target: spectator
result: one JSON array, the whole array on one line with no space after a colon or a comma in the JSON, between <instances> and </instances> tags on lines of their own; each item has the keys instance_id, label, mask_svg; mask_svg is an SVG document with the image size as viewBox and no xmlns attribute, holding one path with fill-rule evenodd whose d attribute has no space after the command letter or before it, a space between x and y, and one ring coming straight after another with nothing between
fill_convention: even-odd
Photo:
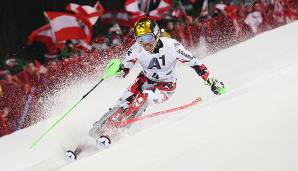
<instances>
[{"instance_id":1,"label":"spectator","mask_svg":"<svg viewBox=\"0 0 298 171\"><path fill-rule=\"evenodd\" d=\"M109 42L108 46L113 47L115 47L119 45L122 45L124 40L123 41L123 36L122 31L119 25L120 24L114 24L113 26L109 28L107 38L108 36Z\"/></svg>"},{"instance_id":2,"label":"spectator","mask_svg":"<svg viewBox=\"0 0 298 171\"><path fill-rule=\"evenodd\" d=\"M0 80L6 80L8 76L9 72L8 70L2 69L0 71Z\"/></svg>"},{"instance_id":3,"label":"spectator","mask_svg":"<svg viewBox=\"0 0 298 171\"><path fill-rule=\"evenodd\" d=\"M173 38L179 41L180 42L182 41L182 37L180 35L178 30L173 21L169 21L167 24L166 28L166 32L168 32L171 36Z\"/></svg>"},{"instance_id":4,"label":"spectator","mask_svg":"<svg viewBox=\"0 0 298 171\"><path fill-rule=\"evenodd\" d=\"M97 36L99 37L95 38L92 44L93 47L98 50L103 50L109 48L108 45L109 39L104 36Z\"/></svg>"},{"instance_id":5,"label":"spectator","mask_svg":"<svg viewBox=\"0 0 298 171\"><path fill-rule=\"evenodd\" d=\"M8 126L7 123L7 115L8 117L7 107L6 107L1 111L0 109L0 137L8 134L12 132L11 131Z\"/></svg>"},{"instance_id":6,"label":"spectator","mask_svg":"<svg viewBox=\"0 0 298 171\"><path fill-rule=\"evenodd\" d=\"M245 19L245 23L249 26L254 35L256 35L259 31L259 26L262 24L263 20L261 13L261 12L258 7L259 6L253 6L255 7L250 7L248 13L249 11L249 13Z\"/></svg>"},{"instance_id":7,"label":"spectator","mask_svg":"<svg viewBox=\"0 0 298 171\"><path fill-rule=\"evenodd\" d=\"M49 90L57 90L59 87L59 85L58 85L61 80L65 75L62 73L64 73L62 67L61 61L52 61L48 66L47 68L48 70L46 74L46 80L49 80L48 86L49 88Z\"/></svg>"},{"instance_id":8,"label":"spectator","mask_svg":"<svg viewBox=\"0 0 298 171\"><path fill-rule=\"evenodd\" d=\"M5 61L6 66L6 70L4 70L4 76L7 81L13 84L17 85L21 83L21 81L14 75L16 74L21 71L22 71L22 65L18 62L16 58L10 58Z\"/></svg>"},{"instance_id":9,"label":"spectator","mask_svg":"<svg viewBox=\"0 0 298 171\"><path fill-rule=\"evenodd\" d=\"M277 27L283 25L287 23L286 18L287 17L286 12L284 0L273 0L272 2L274 6L273 12L273 16L274 22L275 23Z\"/></svg>"},{"instance_id":10,"label":"spectator","mask_svg":"<svg viewBox=\"0 0 298 171\"><path fill-rule=\"evenodd\" d=\"M296 0L292 0L288 3L290 3L290 8L292 15L292 19L294 20L298 20L298 1Z\"/></svg>"},{"instance_id":11,"label":"spectator","mask_svg":"<svg viewBox=\"0 0 298 171\"><path fill-rule=\"evenodd\" d=\"M193 40L193 47L198 47L199 41L201 35L200 31L201 33L201 24L199 20L199 17L197 17L193 19L193 22L190 29L191 29L191 32Z\"/></svg>"},{"instance_id":12,"label":"spectator","mask_svg":"<svg viewBox=\"0 0 298 171\"><path fill-rule=\"evenodd\" d=\"M23 84L27 84L32 85L37 83L38 77L38 73L33 62L28 63L24 68L24 72L23 70L22 73L19 73L22 80L22 81Z\"/></svg>"},{"instance_id":13,"label":"spectator","mask_svg":"<svg viewBox=\"0 0 298 171\"><path fill-rule=\"evenodd\" d=\"M55 47L48 54L48 71L42 72L40 67L35 63L29 63L24 67L20 59L13 55L7 56L6 60L0 70L0 94L1 102L0 108L3 114L1 122L5 120L8 127L11 131L14 131L19 119L19 115L24 111L25 102L32 93L32 88L36 87L37 91L33 98L38 98L40 94L44 92L46 86L48 90L55 90L59 89L58 84L64 81L71 76L72 78L84 76L82 74L94 72L99 66L104 64L111 58L120 57L127 47L131 46L135 41L133 37L133 33L124 27L120 28L118 24L100 30L109 33L99 36L93 40L93 51L81 51L85 47L78 41L68 41L65 46L63 42L60 48ZM254 35L270 29L287 23L291 19L298 19L298 3L294 0L272 0L272 3L260 1L252 6L242 6L228 5L227 1L215 0L209 0L209 12L213 13L212 18L206 18L202 20L198 17L187 17L183 6L179 6L178 10L180 18L173 20L173 16L169 17L170 20L158 21L166 25L165 29L161 34L164 36L169 36L181 42L188 47L195 47L199 46L198 52L204 55L212 53L222 48L235 44L240 41L245 40L252 34ZM110 23L115 21L120 23L118 19L123 19L123 16L117 14L117 17L111 14ZM27 122L35 118L26 118ZM136 3L139 0L131 0ZM186 19L183 22L181 18ZM244 34L251 33L247 36ZM27 117L34 117L33 115ZM124 0L121 4L122 7Z\"/></svg>"},{"instance_id":14,"label":"spectator","mask_svg":"<svg viewBox=\"0 0 298 171\"><path fill-rule=\"evenodd\" d=\"M219 10L225 16L231 20L232 20L233 26L232 28L234 33L237 37L241 34L242 30L241 26L240 21L237 15L237 12L240 8L238 6L234 6L229 4L224 4L222 0L220 3L215 5L215 8Z\"/></svg>"},{"instance_id":15,"label":"spectator","mask_svg":"<svg viewBox=\"0 0 298 171\"><path fill-rule=\"evenodd\" d=\"M0 81L0 97L3 97L3 91L2 86Z\"/></svg>"},{"instance_id":16,"label":"spectator","mask_svg":"<svg viewBox=\"0 0 298 171\"><path fill-rule=\"evenodd\" d=\"M35 66L33 62L30 62L25 66L23 71L17 74L17 76L21 82L22 87L26 94L29 94L31 90L32 87L34 87L37 89L36 92L38 94L42 93L44 90L41 74Z\"/></svg>"},{"instance_id":17,"label":"spectator","mask_svg":"<svg viewBox=\"0 0 298 171\"><path fill-rule=\"evenodd\" d=\"M8 128L12 131L16 130L19 118L19 115L22 111L25 99L24 92L21 88L21 86L13 84L5 80L0 81L0 82L2 90L2 95L4 95L0 97L0 110L1 110L5 120Z\"/></svg>"}]
</instances>

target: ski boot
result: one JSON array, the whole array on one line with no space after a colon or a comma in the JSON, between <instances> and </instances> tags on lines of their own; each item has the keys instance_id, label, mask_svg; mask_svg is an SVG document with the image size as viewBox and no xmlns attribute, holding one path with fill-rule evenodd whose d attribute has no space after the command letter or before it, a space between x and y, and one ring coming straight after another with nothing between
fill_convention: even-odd
<instances>
[{"instance_id":1,"label":"ski boot","mask_svg":"<svg viewBox=\"0 0 298 171\"><path fill-rule=\"evenodd\" d=\"M89 135L95 139L96 140L101 139L99 138L103 135L110 137L113 137L115 133L116 133L118 128L116 124L119 120L119 117L126 111L122 108L120 107L117 107L110 109L100 120L95 122L89 132Z\"/></svg>"}]
</instances>

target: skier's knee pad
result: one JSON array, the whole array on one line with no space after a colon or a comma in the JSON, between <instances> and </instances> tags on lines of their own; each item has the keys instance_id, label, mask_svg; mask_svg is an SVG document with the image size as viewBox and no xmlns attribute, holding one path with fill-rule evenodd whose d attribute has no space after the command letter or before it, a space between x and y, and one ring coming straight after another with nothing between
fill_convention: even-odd
<instances>
[{"instance_id":1,"label":"skier's knee pad","mask_svg":"<svg viewBox=\"0 0 298 171\"><path fill-rule=\"evenodd\" d=\"M159 90L160 89L155 89L154 91L152 90L144 90L143 93L148 95L147 96L148 105L157 104L158 102L158 104L162 103L168 99L168 96L164 93Z\"/></svg>"},{"instance_id":2,"label":"skier's knee pad","mask_svg":"<svg viewBox=\"0 0 298 171\"><path fill-rule=\"evenodd\" d=\"M143 106L143 104L147 102L148 98L148 94L146 93L141 93L139 94L138 94L133 103L134 103L135 106Z\"/></svg>"}]
</instances>

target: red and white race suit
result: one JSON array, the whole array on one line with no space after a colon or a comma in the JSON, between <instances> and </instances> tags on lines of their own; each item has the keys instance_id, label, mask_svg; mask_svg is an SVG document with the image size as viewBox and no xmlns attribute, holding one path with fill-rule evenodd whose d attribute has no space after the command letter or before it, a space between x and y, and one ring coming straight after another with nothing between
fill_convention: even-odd
<instances>
[{"instance_id":1,"label":"red and white race suit","mask_svg":"<svg viewBox=\"0 0 298 171\"><path fill-rule=\"evenodd\" d=\"M161 37L158 42L152 53L147 51L138 43L133 44L130 49L129 49L123 62L123 71L127 74L137 61L141 65L143 70L141 72L134 83L125 91L123 95L119 100L116 105L123 107L128 107L136 98L141 97L145 95L149 105L157 103L161 103L165 101L173 94L176 87L176 82L177 78L176 73L176 68L177 60L193 68L197 73L200 76L205 80L208 78L209 72L207 68L201 63L199 59L195 58L192 53L185 49L180 43L173 39L165 37Z\"/></svg>"}]
</instances>

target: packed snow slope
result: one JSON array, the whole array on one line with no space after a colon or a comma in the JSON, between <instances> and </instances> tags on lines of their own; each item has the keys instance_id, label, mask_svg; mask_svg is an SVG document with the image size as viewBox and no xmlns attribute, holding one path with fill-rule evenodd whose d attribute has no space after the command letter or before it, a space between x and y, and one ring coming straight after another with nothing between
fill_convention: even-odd
<instances>
[{"instance_id":1,"label":"packed snow slope","mask_svg":"<svg viewBox=\"0 0 298 171\"><path fill-rule=\"evenodd\" d=\"M97 82L88 78L79 80L66 87L47 101L43 107L44 111L50 118L31 127L0 139L0 165L2 171L19 170L41 171L50 170L72 171L77 170L132 171L196 171L200 170L209 171L298 171L298 165L298 35L298 21L262 34L248 41L207 57L201 60L209 67L211 75L225 82L228 89L227 93L221 96L213 95L209 89L191 68L182 65L178 66L179 77L177 90L170 100L164 104L148 108L147 113L176 106L190 101L196 97L201 96L204 100L199 104L182 111L136 123L112 147L100 152L84 157L72 163L68 163L63 157L63 151L68 148L72 148L86 137L88 130L93 122L101 116L115 101L122 93L125 88L132 82L140 70L138 66L134 69L128 78L121 80L115 77L105 81L99 86L59 125L34 149L29 149L32 141L48 128L54 121L66 111Z\"/></svg>"}]
</instances>

